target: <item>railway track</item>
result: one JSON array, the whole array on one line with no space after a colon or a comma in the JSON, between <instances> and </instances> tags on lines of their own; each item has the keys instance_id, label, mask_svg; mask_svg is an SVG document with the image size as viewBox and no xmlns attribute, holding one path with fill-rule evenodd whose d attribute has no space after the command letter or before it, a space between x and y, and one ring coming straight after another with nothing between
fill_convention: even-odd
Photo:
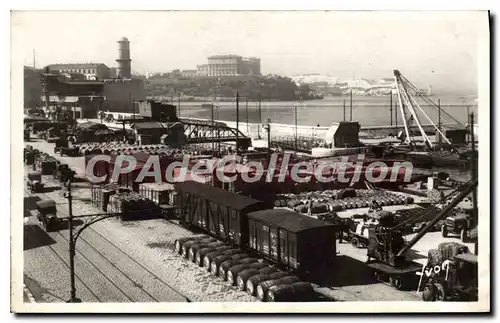
<instances>
[{"instance_id":1,"label":"railway track","mask_svg":"<svg viewBox=\"0 0 500 323\"><path fill-rule=\"evenodd\" d=\"M329 289L334 294L346 295L345 299L349 301L365 301L373 297L370 296L366 297L365 294L371 294L375 295L380 291L385 297L389 297L391 287L387 286L383 283L379 283L374 285L366 286L365 291L360 293L357 288L343 287L329 287L323 286L323 288ZM153 273L143 265L135 260L132 256L121 250L120 247L112 242L105 236L90 226L85 232L90 232L104 242L108 247L110 246L116 253L116 248L123 259L125 258L134 263L135 266L139 267L156 281L157 281L162 285L174 291L188 301L190 301L188 298L177 291L159 277ZM103 247L96 248L95 243L89 242L85 234L83 233L80 237L88 248L92 249L92 252L98 255L101 259L103 258L116 270L123 276L134 284L136 281L107 258L99 249L103 249ZM67 206L63 204L59 204L58 207L60 213L68 214ZM47 175L48 179L46 181L52 186L60 184ZM165 218L166 221L179 227L185 228L174 220ZM159 301L155 296L143 289L152 300ZM413 300L418 299L410 291L404 294L412 295ZM88 262L93 262L86 257L82 257ZM41 193L40 195L50 198L47 194ZM408 297L401 297L404 299L408 299ZM63 235L66 242L68 241ZM101 275L106 276L103 272ZM78 253L83 255L81 252Z\"/></svg>"},{"instance_id":2,"label":"railway track","mask_svg":"<svg viewBox=\"0 0 500 323\"><path fill-rule=\"evenodd\" d=\"M60 260L60 261L68 270L69 272L70 266L64 259L51 245L50 245L45 246L54 254L56 258ZM89 285L85 283L81 277L77 274L75 272L75 279L79 281L91 294L94 298L100 302L101 302L101 300L92 290Z\"/></svg>"},{"instance_id":3,"label":"railway track","mask_svg":"<svg viewBox=\"0 0 500 323\"><path fill-rule=\"evenodd\" d=\"M190 302L190 299L178 291L140 263L127 253L120 249L119 247L104 236L89 226L85 231L89 230L94 235L98 237L106 243L108 247L111 246L115 254L115 258L124 258L135 266L148 274L156 284L159 283L167 289L172 291L177 297ZM82 233L78 241L82 241L94 254L109 265L121 277L113 277L117 280L124 279L129 281L132 285L150 298L150 301L160 302L162 300L149 292L135 279L115 264L100 250L89 241L89 237ZM114 282L113 278L108 275L86 255L81 251L76 248L76 253L89 264L117 290L131 302L139 300L133 298L116 283ZM62 232L48 233L53 237L61 237L65 242L69 243L68 239ZM58 204L58 212L68 216L68 210L66 206ZM52 199L45 193L32 194L25 189L25 194L29 196L37 196ZM65 265L69 268L69 264L50 246L49 247ZM95 295L87 284L83 283L82 279L78 277L79 281L101 302L100 298ZM109 249L100 245L99 249Z\"/></svg>"}]
</instances>

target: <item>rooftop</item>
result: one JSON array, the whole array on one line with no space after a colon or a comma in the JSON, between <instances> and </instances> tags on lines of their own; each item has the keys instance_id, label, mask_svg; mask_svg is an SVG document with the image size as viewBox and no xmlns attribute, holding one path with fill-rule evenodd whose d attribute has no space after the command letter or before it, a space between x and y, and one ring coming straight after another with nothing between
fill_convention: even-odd
<instances>
[{"instance_id":1,"label":"rooftop","mask_svg":"<svg viewBox=\"0 0 500 323\"><path fill-rule=\"evenodd\" d=\"M215 204L219 204L237 210L243 211L249 208L257 207L263 205L263 202L251 198L243 195L238 195L222 189L208 185L192 181L186 181L184 182L176 183L176 188L183 192L197 196L211 201Z\"/></svg>"},{"instance_id":2,"label":"rooftop","mask_svg":"<svg viewBox=\"0 0 500 323\"><path fill-rule=\"evenodd\" d=\"M242 58L242 57L238 55L228 54L226 55L216 55L208 57L208 59L220 59L237 58Z\"/></svg>"},{"instance_id":3,"label":"rooftop","mask_svg":"<svg viewBox=\"0 0 500 323\"><path fill-rule=\"evenodd\" d=\"M101 66L108 67L103 63L70 63L66 64L53 64L47 65L47 67L52 68L64 69L73 68L95 68L99 66Z\"/></svg>"},{"instance_id":4,"label":"rooftop","mask_svg":"<svg viewBox=\"0 0 500 323\"><path fill-rule=\"evenodd\" d=\"M285 230L289 232L295 233L319 227L335 227L335 225L301 214L297 212L285 209L267 209L248 213L248 218L262 222Z\"/></svg>"}]
</instances>

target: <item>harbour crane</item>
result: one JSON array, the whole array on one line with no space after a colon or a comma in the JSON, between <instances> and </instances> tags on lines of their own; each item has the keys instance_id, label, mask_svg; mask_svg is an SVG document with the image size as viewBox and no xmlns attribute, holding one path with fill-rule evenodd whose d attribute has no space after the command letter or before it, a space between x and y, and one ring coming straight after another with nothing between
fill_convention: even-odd
<instances>
[{"instance_id":1,"label":"harbour crane","mask_svg":"<svg viewBox=\"0 0 500 323\"><path fill-rule=\"evenodd\" d=\"M404 241L403 236L398 224L395 223L393 217L381 218L378 225L369 232L369 241L367 253L369 259L367 266L373 270L377 279L383 280L388 277L390 282L396 289L403 289L409 285L411 281L417 277L416 272L421 269L421 265L415 262L406 259L406 253L432 228L441 220L447 216L453 209L457 205L476 188L479 180L475 179L468 183L461 192L457 194L453 200L441 211L412 239L407 243Z\"/></svg>"},{"instance_id":2,"label":"harbour crane","mask_svg":"<svg viewBox=\"0 0 500 323\"><path fill-rule=\"evenodd\" d=\"M413 121L415 122L427 148L432 149L436 146L434 144L429 138L423 127L421 120L422 116L429 121L435 130L447 144L451 145L450 141L441 130L440 121L438 126L435 123L418 102L416 97L418 97L427 103L428 106L439 109L438 114L443 114L446 118L451 119L452 123L463 127L463 125L458 120L442 109L431 100L421 93L421 90L401 74L399 70L393 70L397 96L397 100L404 126L404 142L411 145L413 142L410 129ZM408 119L406 119L408 114L410 115Z\"/></svg>"}]
</instances>

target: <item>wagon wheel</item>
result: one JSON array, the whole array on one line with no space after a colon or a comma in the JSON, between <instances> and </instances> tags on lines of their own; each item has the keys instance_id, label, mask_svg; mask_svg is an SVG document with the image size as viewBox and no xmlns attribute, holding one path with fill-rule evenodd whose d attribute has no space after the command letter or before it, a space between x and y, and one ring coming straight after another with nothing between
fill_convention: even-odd
<instances>
[{"instance_id":1,"label":"wagon wheel","mask_svg":"<svg viewBox=\"0 0 500 323\"><path fill-rule=\"evenodd\" d=\"M462 242L467 242L468 238L468 233L466 228L465 228L463 229L462 229L460 233L460 237Z\"/></svg>"},{"instance_id":2,"label":"wagon wheel","mask_svg":"<svg viewBox=\"0 0 500 323\"><path fill-rule=\"evenodd\" d=\"M351 244L356 248L359 248L360 247L360 243L358 238L357 237L353 237L351 240Z\"/></svg>"},{"instance_id":3,"label":"wagon wheel","mask_svg":"<svg viewBox=\"0 0 500 323\"><path fill-rule=\"evenodd\" d=\"M422 300L428 302L435 301L436 299L436 293L434 292L435 288L431 285L430 286L429 284L425 286L422 295Z\"/></svg>"},{"instance_id":4,"label":"wagon wheel","mask_svg":"<svg viewBox=\"0 0 500 323\"><path fill-rule=\"evenodd\" d=\"M176 240L175 243L175 251L179 254L181 254L182 250L182 245L180 241L178 240Z\"/></svg>"},{"instance_id":5,"label":"wagon wheel","mask_svg":"<svg viewBox=\"0 0 500 323\"><path fill-rule=\"evenodd\" d=\"M397 290L401 290L403 285L403 282L402 277L396 276L392 276L394 277L390 277L390 281L391 285L397 289Z\"/></svg>"},{"instance_id":6,"label":"wagon wheel","mask_svg":"<svg viewBox=\"0 0 500 323\"><path fill-rule=\"evenodd\" d=\"M247 280L246 286L246 290L249 295L254 296L255 291L255 287L253 283L249 280Z\"/></svg>"},{"instance_id":7,"label":"wagon wheel","mask_svg":"<svg viewBox=\"0 0 500 323\"><path fill-rule=\"evenodd\" d=\"M439 283L435 283L434 285L435 289L435 293L436 301L444 301L445 297L445 291L443 285Z\"/></svg>"},{"instance_id":8,"label":"wagon wheel","mask_svg":"<svg viewBox=\"0 0 500 323\"><path fill-rule=\"evenodd\" d=\"M442 237L447 237L448 234L446 226L443 224L441 227L441 231Z\"/></svg>"}]
</instances>

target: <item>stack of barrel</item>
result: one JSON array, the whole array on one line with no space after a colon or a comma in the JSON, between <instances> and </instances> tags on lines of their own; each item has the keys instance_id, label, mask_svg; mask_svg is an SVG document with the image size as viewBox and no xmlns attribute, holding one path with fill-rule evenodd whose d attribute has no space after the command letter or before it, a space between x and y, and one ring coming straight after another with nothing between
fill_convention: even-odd
<instances>
[{"instance_id":1,"label":"stack of barrel","mask_svg":"<svg viewBox=\"0 0 500 323\"><path fill-rule=\"evenodd\" d=\"M304 213L308 213L308 204L311 199L312 205L311 210L313 214L318 214L327 212L328 210L334 212L350 209L369 207L372 201L376 201L380 206L399 205L405 205L412 204L415 200L411 197L407 197L394 194L386 191L372 190L368 191L364 190L330 190L332 191L312 192L301 194L289 194L278 196L274 204L277 207L288 207L296 210L297 212Z\"/></svg>"},{"instance_id":2,"label":"stack of barrel","mask_svg":"<svg viewBox=\"0 0 500 323\"><path fill-rule=\"evenodd\" d=\"M288 272L283 271L255 256L236 247L226 245L211 237L203 235L177 239L174 244L174 252L193 262L224 281L242 291L246 291L250 295L255 296L261 301L276 302L311 301L315 299L315 292L311 283L302 281L296 276Z\"/></svg>"}]
</instances>

